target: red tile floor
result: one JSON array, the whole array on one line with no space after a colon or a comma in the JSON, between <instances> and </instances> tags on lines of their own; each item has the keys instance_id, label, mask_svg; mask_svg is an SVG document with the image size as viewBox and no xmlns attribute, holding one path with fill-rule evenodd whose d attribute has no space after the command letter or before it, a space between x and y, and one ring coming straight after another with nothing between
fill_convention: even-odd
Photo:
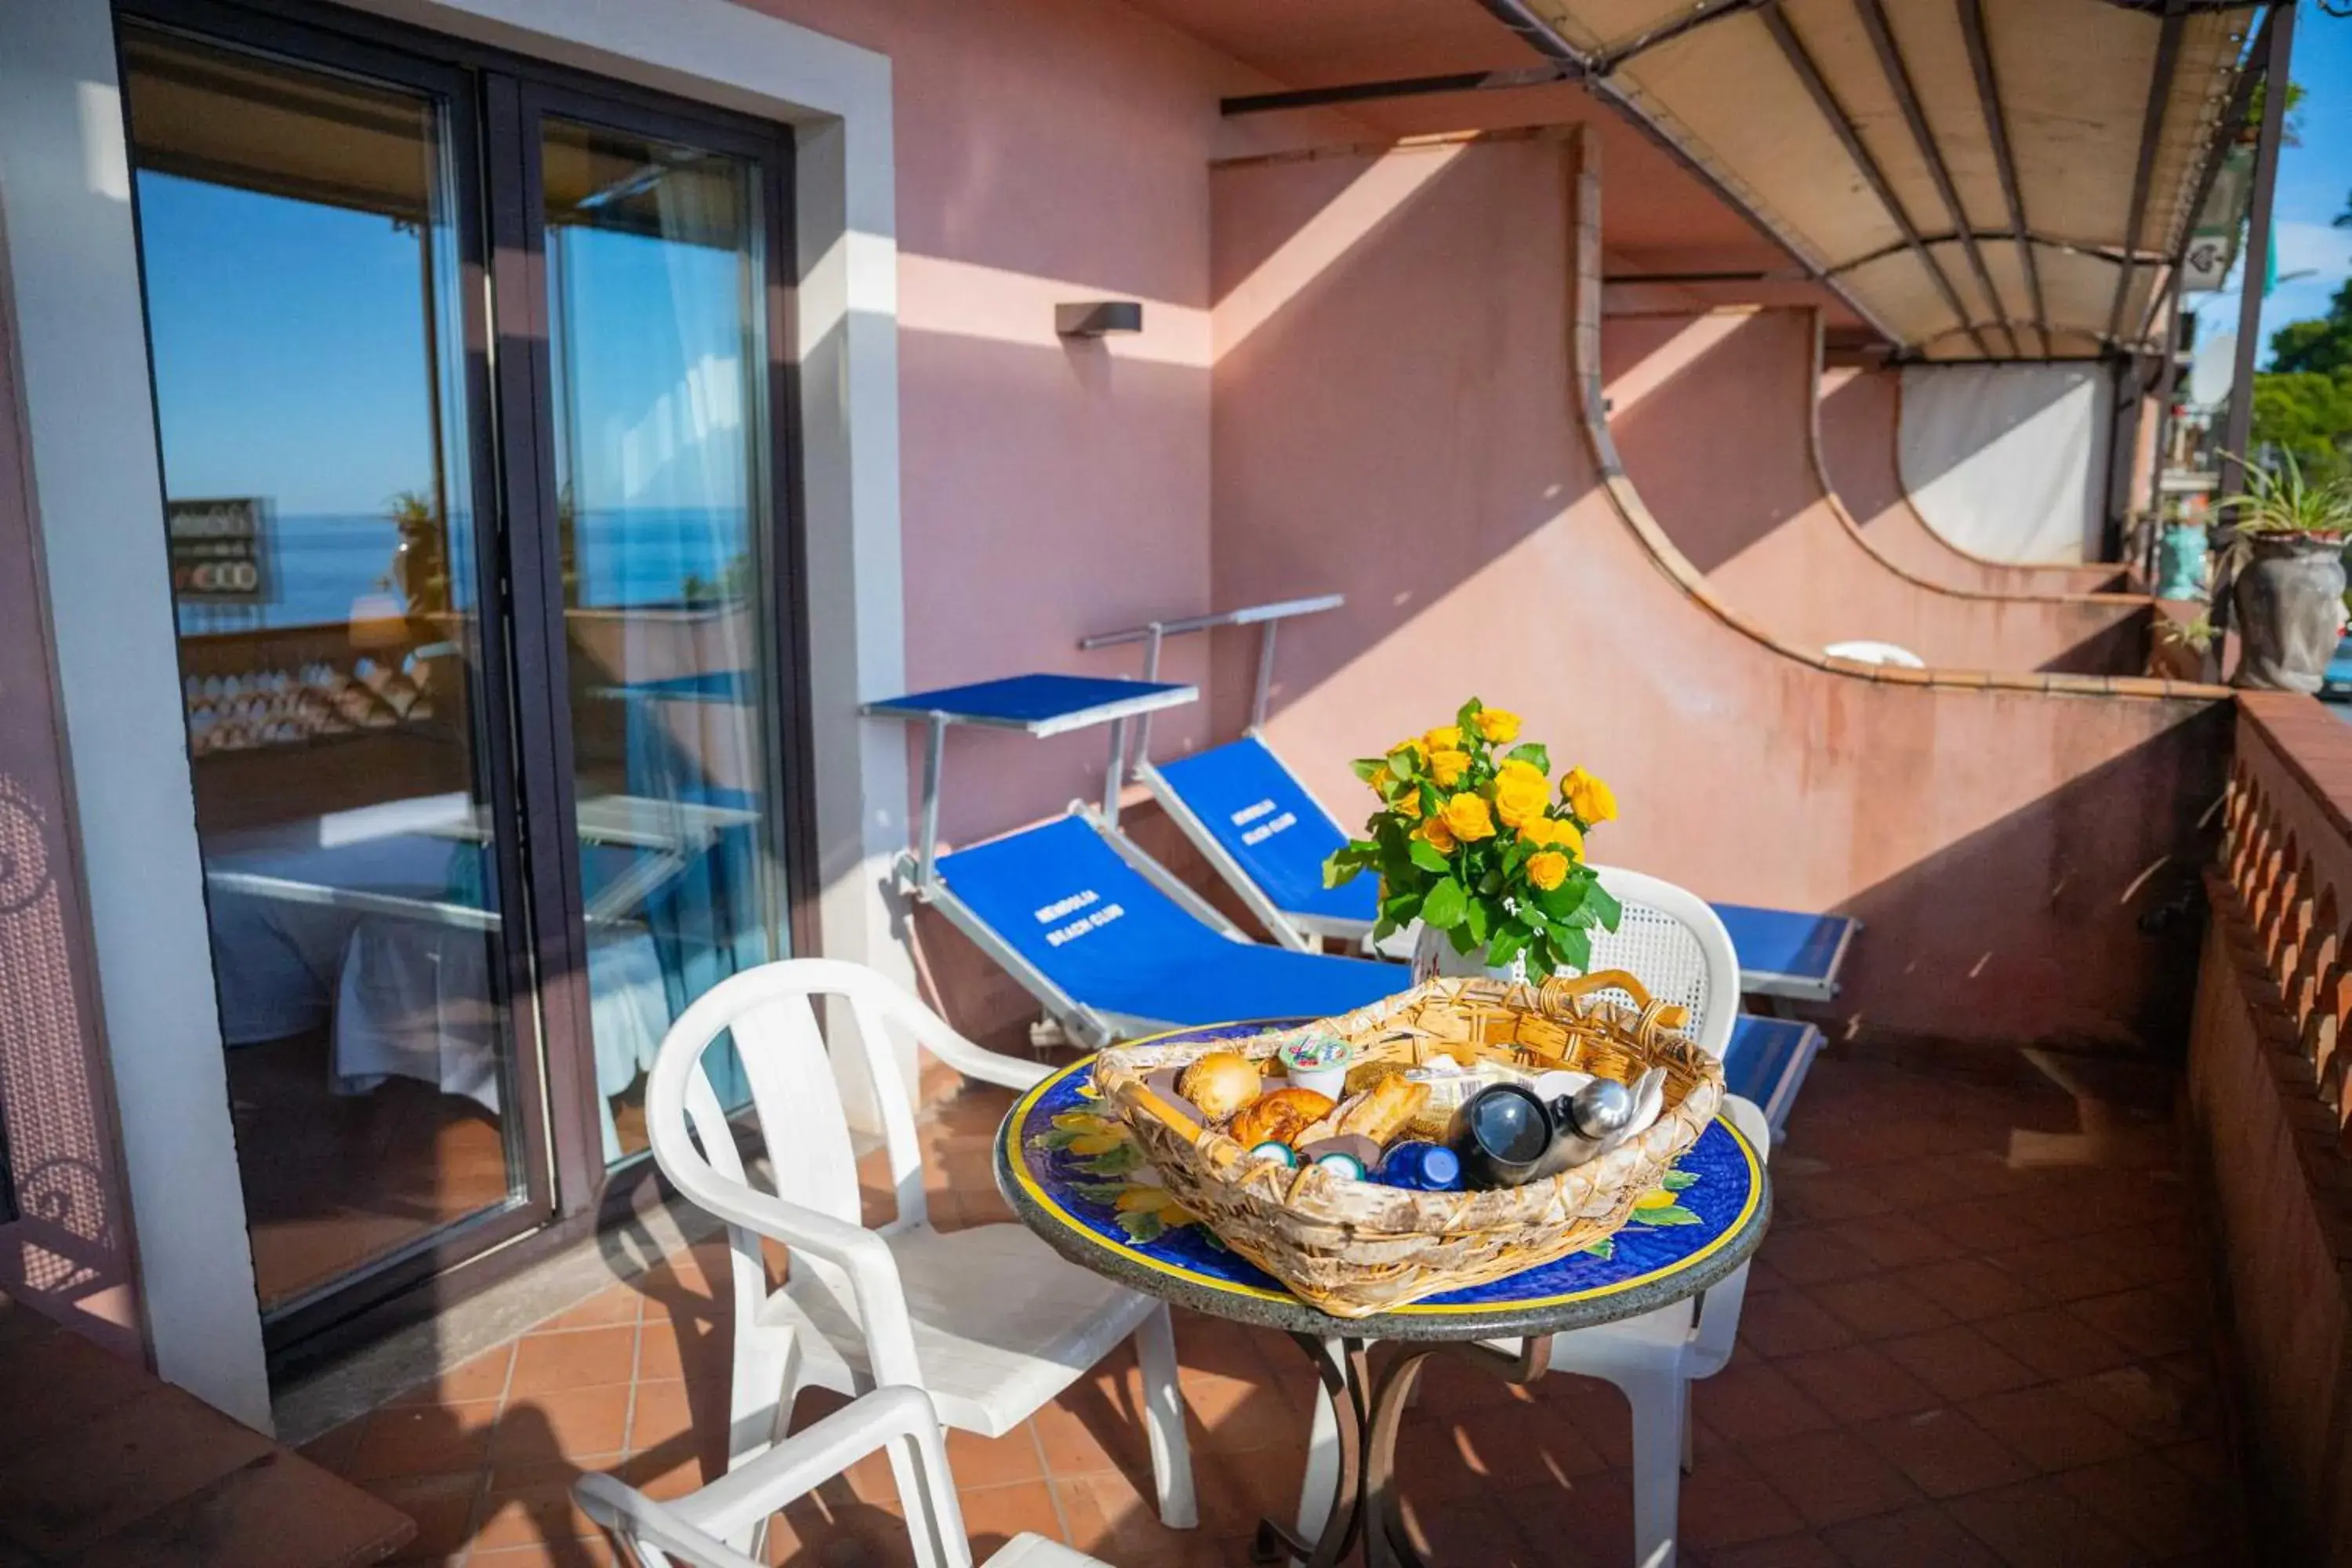
<instances>
[{"instance_id":1,"label":"red tile floor","mask_svg":"<svg viewBox=\"0 0 2352 1568\"><path fill-rule=\"evenodd\" d=\"M1777 1218L1753 1270L1737 1358L1695 1392L1696 1468L1683 1489L1684 1562L1697 1568L1832 1565L2226 1563L2245 1561L2238 1478L2225 1439L2201 1246L2175 1152L2166 1079L2042 1058L1989 1070L1823 1058L1774 1160ZM614 1559L566 1494L583 1470L616 1470L659 1496L691 1489L721 1462L728 1339L722 1253L706 1247L673 1258L319 1440L308 1451L417 1518L411 1559L470 1564L605 1564ZM1161 1530L1150 1503L1131 1359L1107 1365L1004 1439L950 1441L968 1526L982 1555L1014 1531L1038 1531L1128 1568L1244 1563L1253 1520L1293 1509L1312 1384L1303 1359L1281 1338L1183 1313L1177 1322L1203 1523L1192 1533ZM1520 1392L1469 1368L1435 1363L1400 1464L1411 1517L1441 1568L1620 1566L1632 1560L1627 1411L1612 1387L1562 1375ZM775 1562L846 1568L906 1560L886 1465L872 1460L795 1507L773 1531ZM1001 1218L985 1152L1006 1097L978 1089L945 1104L926 1124L935 1218L944 1226Z\"/></svg>"}]
</instances>

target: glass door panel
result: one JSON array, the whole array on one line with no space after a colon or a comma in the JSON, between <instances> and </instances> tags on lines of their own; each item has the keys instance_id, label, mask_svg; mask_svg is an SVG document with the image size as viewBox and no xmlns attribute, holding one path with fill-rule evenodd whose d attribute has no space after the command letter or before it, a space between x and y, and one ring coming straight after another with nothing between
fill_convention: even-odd
<instances>
[{"instance_id":1,"label":"glass door panel","mask_svg":"<svg viewBox=\"0 0 2352 1568\"><path fill-rule=\"evenodd\" d=\"M555 488L590 1015L602 1149L607 1163L643 1151L642 1075L670 1020L720 978L784 952L775 822L774 538L761 164L751 158L549 115L537 122Z\"/></svg>"},{"instance_id":2,"label":"glass door panel","mask_svg":"<svg viewBox=\"0 0 2352 1568\"><path fill-rule=\"evenodd\" d=\"M420 1254L464 1222L503 1214L502 1236L547 1213L536 1070L520 1047L503 893L515 880L497 623L476 496L467 296L479 307L456 171L468 164L462 97L314 68L126 24L123 54L187 726L216 981L255 1265L265 1311L281 1311L392 1258Z\"/></svg>"}]
</instances>

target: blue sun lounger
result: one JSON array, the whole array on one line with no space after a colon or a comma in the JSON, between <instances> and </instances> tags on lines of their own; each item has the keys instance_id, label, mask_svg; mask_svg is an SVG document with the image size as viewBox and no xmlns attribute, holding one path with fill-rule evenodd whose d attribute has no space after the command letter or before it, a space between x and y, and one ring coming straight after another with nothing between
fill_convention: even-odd
<instances>
[{"instance_id":1,"label":"blue sun lounger","mask_svg":"<svg viewBox=\"0 0 2352 1568\"><path fill-rule=\"evenodd\" d=\"M1041 674L917 694L867 706L866 713L928 725L921 838L899 868L908 894L931 906L1024 985L1073 1040L1095 1047L1164 1027L1266 1017L1320 1016L1349 1010L1404 988L1403 975L1392 963L1258 945L1117 830L1115 814L1129 721L1198 697L1190 686ZM1079 805L1061 819L934 858L945 731L959 723L1009 729L1041 737L1105 723L1113 731L1102 810Z\"/></svg>"}]
</instances>

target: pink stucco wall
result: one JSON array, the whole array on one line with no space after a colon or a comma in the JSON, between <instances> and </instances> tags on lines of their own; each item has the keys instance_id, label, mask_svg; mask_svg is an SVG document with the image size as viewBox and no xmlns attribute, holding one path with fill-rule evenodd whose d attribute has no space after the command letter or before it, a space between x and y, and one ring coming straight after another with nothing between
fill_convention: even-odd
<instances>
[{"instance_id":1,"label":"pink stucco wall","mask_svg":"<svg viewBox=\"0 0 2352 1568\"><path fill-rule=\"evenodd\" d=\"M1520 710L1559 762L1586 763L1614 782L1625 816L1594 837L1595 857L1661 874L1715 898L1859 913L1868 921L1838 1008L1841 1028L1949 1038L2146 1043L2177 1033L2177 985L2193 955L2158 912L2188 885L2201 857L2195 822L2216 785L2227 711L2206 700L2122 700L1885 684L1833 673L1781 654L1690 596L1601 484L1570 361L1570 149L1524 141L1389 156L1447 161L1308 275L1244 342L1220 348L1214 410L1214 578L1219 595L1238 600L1286 590L1307 577L1349 593L1349 610L1300 625L1286 651L1272 739L1348 820L1363 801L1346 763L1437 721L1467 694ZM1350 184L1379 176L1381 159L1351 155L1314 163L1223 167L1215 178L1214 281L1222 298ZM1697 476L1721 472L1724 448L1695 434L1678 456Z\"/></svg>"},{"instance_id":2,"label":"pink stucco wall","mask_svg":"<svg viewBox=\"0 0 2352 1568\"><path fill-rule=\"evenodd\" d=\"M908 683L917 689L1036 669L1135 674L1137 649L1082 656L1074 646L1083 634L1209 608L1208 162L1221 128L1216 98L1259 80L1167 25L1111 0L997 0L962 6L929 0L754 0L764 10L889 56L893 71L899 261L901 470ZM1041 817L1101 787L1103 737L1093 732L1044 742L961 731L950 737L944 837L963 843ZM1093 297L1144 300L1146 331L1139 339L1066 342L1052 333L1053 303ZM1198 708L1160 716L1154 751L1172 756L1204 738L1205 712ZM1168 678L1202 680L1208 652L1196 643L1169 648Z\"/></svg>"},{"instance_id":3,"label":"pink stucco wall","mask_svg":"<svg viewBox=\"0 0 2352 1568\"><path fill-rule=\"evenodd\" d=\"M1992 562L1959 550L1934 531L1914 506L1901 479L1896 457L1901 398L1901 372L1845 367L1828 370L1821 383L1819 418L1823 461L1830 480L1873 548L1890 561L1918 576L1953 588L2005 595L2098 592L2122 587L2122 571L2114 565L2089 564L2038 566ZM2152 432L2150 418L2141 427Z\"/></svg>"},{"instance_id":4,"label":"pink stucco wall","mask_svg":"<svg viewBox=\"0 0 2352 1568\"><path fill-rule=\"evenodd\" d=\"M1857 639L1894 643L1937 668L2137 674L2146 664L2146 602L2004 598L1942 587L1883 560L1831 500L1812 443L1817 362L1813 312L1781 308L1747 310L1609 315L1602 325L1602 367L1612 429L1628 470L1654 514L1725 602L1791 641L1812 649Z\"/></svg>"}]
</instances>

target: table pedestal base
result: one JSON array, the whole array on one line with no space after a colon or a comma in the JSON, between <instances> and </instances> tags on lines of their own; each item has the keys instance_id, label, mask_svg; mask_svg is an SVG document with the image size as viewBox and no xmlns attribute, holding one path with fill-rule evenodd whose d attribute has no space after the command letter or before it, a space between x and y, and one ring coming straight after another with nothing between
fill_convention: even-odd
<instances>
[{"instance_id":1,"label":"table pedestal base","mask_svg":"<svg viewBox=\"0 0 2352 1568\"><path fill-rule=\"evenodd\" d=\"M1310 1542L1277 1520L1261 1519L1253 1556L1262 1563L1300 1559L1310 1568L1335 1568L1361 1542L1361 1561L1370 1568L1424 1568L1405 1528L1393 1473L1398 1434L1423 1362L1441 1352L1469 1360L1513 1384L1531 1384L1549 1370L1549 1335L1528 1337L1517 1357L1472 1342L1400 1344L1399 1354L1374 1379L1370 1369L1367 1342L1353 1338L1333 1341L1296 1333L1292 1337L1315 1365L1337 1422L1338 1462L1331 1510L1318 1537Z\"/></svg>"}]
</instances>

